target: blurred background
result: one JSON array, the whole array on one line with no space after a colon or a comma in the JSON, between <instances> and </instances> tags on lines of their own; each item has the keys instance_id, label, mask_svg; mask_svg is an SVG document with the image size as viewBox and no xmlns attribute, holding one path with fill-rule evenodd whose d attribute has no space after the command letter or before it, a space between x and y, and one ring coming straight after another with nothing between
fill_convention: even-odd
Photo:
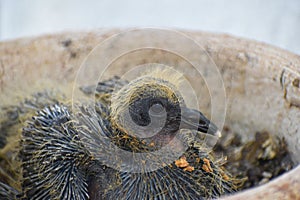
<instances>
[{"instance_id":1,"label":"blurred background","mask_svg":"<svg viewBox=\"0 0 300 200\"><path fill-rule=\"evenodd\" d=\"M159 27L173 27L230 34L265 42L291 51L300 55L300 0L188 0L182 1L168 0L90 0L0 0L0 41L9 40L26 36L34 36L42 34L66 31L91 30L96 28L123 27L146 27L150 26Z\"/></svg>"}]
</instances>

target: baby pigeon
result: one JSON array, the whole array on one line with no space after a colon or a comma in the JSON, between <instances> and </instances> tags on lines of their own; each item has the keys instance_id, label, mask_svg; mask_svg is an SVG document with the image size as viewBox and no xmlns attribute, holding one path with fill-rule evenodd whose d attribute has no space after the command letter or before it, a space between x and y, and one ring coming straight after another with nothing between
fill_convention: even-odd
<instances>
[{"instance_id":1,"label":"baby pigeon","mask_svg":"<svg viewBox=\"0 0 300 200\"><path fill-rule=\"evenodd\" d=\"M96 87L90 86L81 88L84 94L94 97L95 102L76 102L75 106L59 102L55 102L38 109L23 129L20 143L19 160L21 167L20 188L14 189L6 184L0 183L0 197L8 199L20 198L25 199L198 199L212 199L236 191L237 187L234 180L221 165L220 161L214 159L203 138L205 134L219 136L218 128L200 112L187 107L178 89L180 82L180 75L171 75L164 71L149 73L129 82L116 77L99 83Z\"/></svg>"}]
</instances>

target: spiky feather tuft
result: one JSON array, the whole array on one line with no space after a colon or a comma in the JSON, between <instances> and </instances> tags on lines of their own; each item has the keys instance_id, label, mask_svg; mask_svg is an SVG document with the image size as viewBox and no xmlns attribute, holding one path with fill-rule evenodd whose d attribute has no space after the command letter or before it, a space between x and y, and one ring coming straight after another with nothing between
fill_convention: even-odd
<instances>
[{"instance_id":1,"label":"spiky feather tuft","mask_svg":"<svg viewBox=\"0 0 300 200\"><path fill-rule=\"evenodd\" d=\"M23 173L23 181L22 185L24 194L23 198L44 199L88 199L88 195L86 179L84 172L80 167L84 164L85 154L84 150L78 142L77 134L73 126L68 109L64 106L60 105L53 105L45 108L37 113L23 130L23 135L21 143L22 148L20 155L22 159Z\"/></svg>"}]
</instances>

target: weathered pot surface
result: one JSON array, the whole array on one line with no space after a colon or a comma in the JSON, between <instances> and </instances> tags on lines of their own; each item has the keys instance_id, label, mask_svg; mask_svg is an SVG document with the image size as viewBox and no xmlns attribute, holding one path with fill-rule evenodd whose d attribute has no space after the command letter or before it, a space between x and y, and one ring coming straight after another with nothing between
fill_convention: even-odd
<instances>
[{"instance_id":1,"label":"weathered pot surface","mask_svg":"<svg viewBox=\"0 0 300 200\"><path fill-rule=\"evenodd\" d=\"M180 31L190 37L206 50L208 54L219 69L225 85L226 91L227 108L225 124L238 133L245 133L245 137L252 137L256 131L265 131L285 138L294 161L298 164L300 160L300 126L299 122L300 116L300 57L291 53L269 45L227 35L198 32ZM0 43L0 76L1 104L9 104L20 101L20 97L25 96L40 88L59 88L71 95L76 74L82 62L95 46L113 34L121 32L121 30L101 30L91 32L67 33L31 38L20 39ZM300 199L300 165L289 172L264 185L223 198L225 199ZM151 61L155 60L159 62L164 58L163 53L152 55L150 51L134 55L129 59L120 59L113 64L120 70L109 72L116 75L124 73L132 61L138 64L148 63L148 56L152 56ZM187 65L175 56L163 62L172 66ZM192 51L188 52L191 57L196 59L198 55ZM209 97L202 97L203 102L209 101ZM139 35L139 40L145 39L143 35ZM206 108L205 113L209 113L209 108ZM119 48L112 46L112 50ZM213 78L207 75L207 79Z\"/></svg>"}]
</instances>

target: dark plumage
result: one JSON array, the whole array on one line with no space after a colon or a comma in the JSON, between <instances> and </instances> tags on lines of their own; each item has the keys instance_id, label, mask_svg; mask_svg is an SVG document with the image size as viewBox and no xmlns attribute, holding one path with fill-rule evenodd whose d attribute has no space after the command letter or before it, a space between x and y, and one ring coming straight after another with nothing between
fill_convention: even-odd
<instances>
[{"instance_id":1,"label":"dark plumage","mask_svg":"<svg viewBox=\"0 0 300 200\"><path fill-rule=\"evenodd\" d=\"M166 80L159 76L151 74L128 83L116 77L104 82L99 83L96 87L83 87L82 91L87 95L95 95L97 100L96 104L85 103L77 104L73 110L67 105L58 102L47 106L37 112L23 129L19 156L22 164L22 191L9 193L5 192L6 185L0 183L0 195L6 194L10 200L15 194L24 199L167 199L197 199L216 198L224 194L230 193L236 190L235 182L212 157L203 140L199 131L212 134L218 133L217 128L198 111L188 109L178 91L176 85L170 82L170 78ZM158 133L155 125L159 125L164 118L166 120ZM155 154L163 148L163 154ZM176 82L178 77L173 78Z\"/></svg>"},{"instance_id":2,"label":"dark plumage","mask_svg":"<svg viewBox=\"0 0 300 200\"><path fill-rule=\"evenodd\" d=\"M15 199L19 193L20 192L15 189L16 188L11 187L8 185L1 182L0 183L0 194L1 200L8 200Z\"/></svg>"},{"instance_id":3,"label":"dark plumage","mask_svg":"<svg viewBox=\"0 0 300 200\"><path fill-rule=\"evenodd\" d=\"M22 148L20 154L22 159L23 175L23 180L22 187L24 192L23 196L26 200L29 197L35 199L41 198L46 199L87 199L88 195L86 179L87 179L81 167L83 167L86 159L86 152L78 140L79 139L73 124L68 110L64 105L56 105L47 107L37 113L28 124L28 126L23 129L23 135L21 143Z\"/></svg>"}]
</instances>

